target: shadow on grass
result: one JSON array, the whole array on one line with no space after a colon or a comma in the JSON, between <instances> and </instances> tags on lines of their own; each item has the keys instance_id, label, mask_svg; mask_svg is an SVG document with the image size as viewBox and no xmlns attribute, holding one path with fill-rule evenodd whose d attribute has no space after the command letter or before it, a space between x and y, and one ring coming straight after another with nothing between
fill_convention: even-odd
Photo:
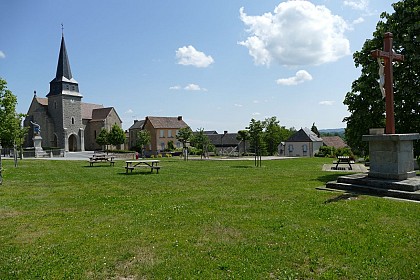
<instances>
[{"instance_id":1,"label":"shadow on grass","mask_svg":"<svg viewBox=\"0 0 420 280\"><path fill-rule=\"evenodd\" d=\"M327 204L344 200L347 200L358 199L359 195L358 194L350 193L345 193L332 198L325 201L324 200L324 204Z\"/></svg>"},{"instance_id":2,"label":"shadow on grass","mask_svg":"<svg viewBox=\"0 0 420 280\"><path fill-rule=\"evenodd\" d=\"M338 180L336 179L340 176L343 176L348 175L353 173L344 173L340 174L334 173L335 174L329 174L320 176L314 180L317 181L318 181L324 184L326 184L328 182Z\"/></svg>"},{"instance_id":3,"label":"shadow on grass","mask_svg":"<svg viewBox=\"0 0 420 280\"><path fill-rule=\"evenodd\" d=\"M114 166L103 164L101 165L91 165L93 166L87 165L82 166L85 168L94 168L103 167L107 167L107 168L111 167L113 168Z\"/></svg>"},{"instance_id":4,"label":"shadow on grass","mask_svg":"<svg viewBox=\"0 0 420 280\"><path fill-rule=\"evenodd\" d=\"M252 167L250 164L249 166L247 165L248 166L242 165L238 165L240 166L231 166L231 168L243 169L250 168L254 168L253 164Z\"/></svg>"},{"instance_id":5,"label":"shadow on grass","mask_svg":"<svg viewBox=\"0 0 420 280\"><path fill-rule=\"evenodd\" d=\"M132 172L126 173L125 171L123 172L119 172L116 174L121 175L128 176L143 175L141 176L148 175L158 175L160 174L154 173L149 172L151 171L147 171L141 172L143 171Z\"/></svg>"}]
</instances>

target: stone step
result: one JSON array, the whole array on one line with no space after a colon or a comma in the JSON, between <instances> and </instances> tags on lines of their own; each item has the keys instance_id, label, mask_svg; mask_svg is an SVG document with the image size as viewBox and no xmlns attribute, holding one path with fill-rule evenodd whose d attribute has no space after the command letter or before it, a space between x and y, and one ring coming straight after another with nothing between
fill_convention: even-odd
<instances>
[{"instance_id":1,"label":"stone step","mask_svg":"<svg viewBox=\"0 0 420 280\"><path fill-rule=\"evenodd\" d=\"M396 198L412 200L416 201L420 201L420 191L410 191L398 190L392 189L380 188L364 185L360 185L352 183L348 183L333 181L326 184L326 188L331 189L341 190L354 192L359 193L372 194L378 196L392 197Z\"/></svg>"},{"instance_id":2,"label":"stone step","mask_svg":"<svg viewBox=\"0 0 420 280\"><path fill-rule=\"evenodd\" d=\"M351 174L353 175L341 176L337 178L337 183L343 183L359 185L367 186L376 188L385 189L401 190L403 191L414 192L420 190L420 177L418 176L411 178L403 180L392 180L372 178L365 174Z\"/></svg>"}]
</instances>

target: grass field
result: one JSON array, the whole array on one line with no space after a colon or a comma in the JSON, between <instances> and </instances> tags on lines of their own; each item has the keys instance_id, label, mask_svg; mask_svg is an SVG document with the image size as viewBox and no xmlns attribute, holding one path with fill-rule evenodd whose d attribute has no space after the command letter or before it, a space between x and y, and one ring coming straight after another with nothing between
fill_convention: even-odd
<instances>
[{"instance_id":1,"label":"grass field","mask_svg":"<svg viewBox=\"0 0 420 280\"><path fill-rule=\"evenodd\" d=\"M25 160L19 162L19 168L14 168L11 160L4 161L4 181L0 189L0 279L264 279L420 279L419 220L420 204L366 196L344 196L340 193L319 191L315 188L335 179L340 173L321 172L322 165L333 160L323 159L299 159L264 161L262 168L255 168L252 161L211 161L162 159L160 174L150 174L145 170L125 176L124 161L117 161L114 168L103 164L91 167L84 161Z\"/></svg>"}]
</instances>

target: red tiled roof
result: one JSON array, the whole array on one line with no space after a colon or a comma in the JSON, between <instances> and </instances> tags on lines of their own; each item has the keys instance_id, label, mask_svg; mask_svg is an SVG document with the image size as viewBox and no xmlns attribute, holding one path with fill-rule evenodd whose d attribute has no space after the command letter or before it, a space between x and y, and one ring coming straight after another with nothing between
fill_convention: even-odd
<instances>
[{"instance_id":1,"label":"red tiled roof","mask_svg":"<svg viewBox=\"0 0 420 280\"><path fill-rule=\"evenodd\" d=\"M342 148L347 147L347 145L344 141L343 139L338 136L324 136L326 137L322 137L322 138L324 145L333 147L338 148Z\"/></svg>"},{"instance_id":2,"label":"red tiled roof","mask_svg":"<svg viewBox=\"0 0 420 280\"><path fill-rule=\"evenodd\" d=\"M146 117L146 122L149 121L155 129L160 128L181 128L189 126L182 120L182 117Z\"/></svg>"}]
</instances>

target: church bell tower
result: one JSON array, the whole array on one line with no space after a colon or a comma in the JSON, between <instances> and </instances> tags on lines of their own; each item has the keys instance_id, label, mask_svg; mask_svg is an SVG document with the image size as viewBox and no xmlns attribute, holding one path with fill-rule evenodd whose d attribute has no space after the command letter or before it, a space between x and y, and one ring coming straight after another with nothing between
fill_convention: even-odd
<instances>
[{"instance_id":1,"label":"church bell tower","mask_svg":"<svg viewBox=\"0 0 420 280\"><path fill-rule=\"evenodd\" d=\"M73 77L71 71L68 57L64 39L64 35L62 35L60 50L56 74L55 78L50 83L50 89L47 95L48 101L48 111L52 118L54 123L54 141L58 147L65 149L65 151L84 151L84 131L82 122L81 103L82 96L79 91L79 87L78 83Z\"/></svg>"}]
</instances>

